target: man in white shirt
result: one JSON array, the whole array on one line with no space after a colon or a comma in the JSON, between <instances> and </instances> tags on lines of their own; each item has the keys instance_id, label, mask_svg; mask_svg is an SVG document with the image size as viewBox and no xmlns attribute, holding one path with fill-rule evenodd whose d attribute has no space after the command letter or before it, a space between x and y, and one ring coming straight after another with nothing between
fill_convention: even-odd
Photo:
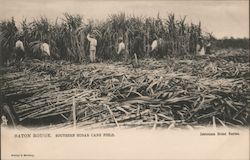
<instances>
[{"instance_id":1,"label":"man in white shirt","mask_svg":"<svg viewBox=\"0 0 250 160\"><path fill-rule=\"evenodd\" d=\"M151 51L157 50L156 49L158 45L158 44L157 40L154 40L151 45Z\"/></svg>"},{"instance_id":2,"label":"man in white shirt","mask_svg":"<svg viewBox=\"0 0 250 160\"><path fill-rule=\"evenodd\" d=\"M150 56L151 57L155 57L158 49L158 39L156 35L155 34L154 39L151 45Z\"/></svg>"},{"instance_id":3,"label":"man in white shirt","mask_svg":"<svg viewBox=\"0 0 250 160\"><path fill-rule=\"evenodd\" d=\"M96 60L96 51L97 41L94 36L90 36L90 34L88 34L87 37L88 41L89 39L90 45L90 60L91 62L95 62Z\"/></svg>"},{"instance_id":4,"label":"man in white shirt","mask_svg":"<svg viewBox=\"0 0 250 160\"><path fill-rule=\"evenodd\" d=\"M19 38L17 42L16 40L15 46L15 50L14 48L15 54L15 56L16 60L20 61L24 58L25 54L24 46L22 41L21 41Z\"/></svg>"},{"instance_id":5,"label":"man in white shirt","mask_svg":"<svg viewBox=\"0 0 250 160\"><path fill-rule=\"evenodd\" d=\"M48 59L46 58L50 57L50 50L49 43L48 45L45 41L44 43L42 43L40 47L41 53L41 55L43 59Z\"/></svg>"},{"instance_id":6,"label":"man in white shirt","mask_svg":"<svg viewBox=\"0 0 250 160\"><path fill-rule=\"evenodd\" d=\"M118 50L117 54L119 55L121 52L125 50L125 45L122 38L120 37L118 40L118 44L119 42L118 46Z\"/></svg>"},{"instance_id":7,"label":"man in white shirt","mask_svg":"<svg viewBox=\"0 0 250 160\"><path fill-rule=\"evenodd\" d=\"M205 55L205 51L203 41L201 37L199 37L198 40L198 42L196 46L196 54L199 56L204 56Z\"/></svg>"},{"instance_id":8,"label":"man in white shirt","mask_svg":"<svg viewBox=\"0 0 250 160\"><path fill-rule=\"evenodd\" d=\"M20 50L24 51L24 46L22 41L20 40L18 40L15 45L16 49L20 49Z\"/></svg>"},{"instance_id":9,"label":"man in white shirt","mask_svg":"<svg viewBox=\"0 0 250 160\"><path fill-rule=\"evenodd\" d=\"M124 60L127 62L128 61L128 57L129 55L127 50L126 49L125 45L123 41L123 39L121 36L118 40L118 52L117 50L118 58L119 60L123 59Z\"/></svg>"},{"instance_id":10,"label":"man in white shirt","mask_svg":"<svg viewBox=\"0 0 250 160\"><path fill-rule=\"evenodd\" d=\"M155 35L154 38L153 43L152 41L150 55L152 57L158 58L162 58L166 55L167 51L167 45L166 43L160 35L159 37Z\"/></svg>"}]
</instances>

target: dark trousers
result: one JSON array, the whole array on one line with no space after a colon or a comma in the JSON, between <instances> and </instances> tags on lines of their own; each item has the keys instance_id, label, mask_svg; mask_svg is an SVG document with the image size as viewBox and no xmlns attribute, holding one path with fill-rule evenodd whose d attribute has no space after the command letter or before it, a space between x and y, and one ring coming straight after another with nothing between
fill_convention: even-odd
<instances>
[{"instance_id":1,"label":"dark trousers","mask_svg":"<svg viewBox=\"0 0 250 160\"><path fill-rule=\"evenodd\" d=\"M18 62L19 61L25 57L25 52L23 50L19 49L15 49L15 58Z\"/></svg>"},{"instance_id":2,"label":"dark trousers","mask_svg":"<svg viewBox=\"0 0 250 160\"><path fill-rule=\"evenodd\" d=\"M49 60L50 58L50 56L45 52L41 52L41 56L40 59L43 60Z\"/></svg>"}]
</instances>

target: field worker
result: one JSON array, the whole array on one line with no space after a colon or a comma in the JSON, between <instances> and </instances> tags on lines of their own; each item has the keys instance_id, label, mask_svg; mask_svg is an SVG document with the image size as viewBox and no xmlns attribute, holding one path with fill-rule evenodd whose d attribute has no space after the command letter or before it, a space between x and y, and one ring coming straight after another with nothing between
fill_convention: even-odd
<instances>
[{"instance_id":1,"label":"field worker","mask_svg":"<svg viewBox=\"0 0 250 160\"><path fill-rule=\"evenodd\" d=\"M118 42L118 49L117 53L119 58L119 60L122 59L124 59L127 63L128 59L128 53L126 49L125 45L123 41L123 38L121 37L119 37Z\"/></svg>"},{"instance_id":2,"label":"field worker","mask_svg":"<svg viewBox=\"0 0 250 160\"><path fill-rule=\"evenodd\" d=\"M118 42L119 43L118 46L118 50L117 54L120 55L122 51L126 50L125 49L125 45L123 41L123 38L121 37L119 37Z\"/></svg>"},{"instance_id":3,"label":"field worker","mask_svg":"<svg viewBox=\"0 0 250 160\"><path fill-rule=\"evenodd\" d=\"M88 33L87 38L90 42L90 60L91 62L95 62L96 60L96 53L97 39L96 41L95 36L90 36L90 33L89 35Z\"/></svg>"},{"instance_id":4,"label":"field worker","mask_svg":"<svg viewBox=\"0 0 250 160\"><path fill-rule=\"evenodd\" d=\"M151 45L150 56L150 57L154 57L157 51L158 46L158 42L156 38L155 41L154 39Z\"/></svg>"},{"instance_id":5,"label":"field worker","mask_svg":"<svg viewBox=\"0 0 250 160\"><path fill-rule=\"evenodd\" d=\"M20 61L23 60L24 56L25 56L25 52L23 43L19 38L17 42L16 40L15 46L14 53L15 51L15 56L16 60Z\"/></svg>"},{"instance_id":6,"label":"field worker","mask_svg":"<svg viewBox=\"0 0 250 160\"><path fill-rule=\"evenodd\" d=\"M151 47L150 56L153 57L159 58L164 56L163 55L164 53L163 54L165 47L164 49L165 45L164 47L164 41L160 36L159 38L155 35L154 41L152 42Z\"/></svg>"},{"instance_id":7,"label":"field worker","mask_svg":"<svg viewBox=\"0 0 250 160\"><path fill-rule=\"evenodd\" d=\"M211 45L210 40L206 45L206 50L205 54L211 54L210 48L211 50Z\"/></svg>"},{"instance_id":8,"label":"field worker","mask_svg":"<svg viewBox=\"0 0 250 160\"><path fill-rule=\"evenodd\" d=\"M44 60L49 58L50 56L50 48L48 42L47 44L47 40L45 40L45 42L41 44L40 48L41 52L41 58L44 59Z\"/></svg>"},{"instance_id":9,"label":"field worker","mask_svg":"<svg viewBox=\"0 0 250 160\"><path fill-rule=\"evenodd\" d=\"M198 56L202 56L205 55L205 51L202 38L200 37L199 36L198 41L196 48L196 53Z\"/></svg>"},{"instance_id":10,"label":"field worker","mask_svg":"<svg viewBox=\"0 0 250 160\"><path fill-rule=\"evenodd\" d=\"M158 45L158 44L157 40L154 40L151 45L151 52L156 50Z\"/></svg>"}]
</instances>

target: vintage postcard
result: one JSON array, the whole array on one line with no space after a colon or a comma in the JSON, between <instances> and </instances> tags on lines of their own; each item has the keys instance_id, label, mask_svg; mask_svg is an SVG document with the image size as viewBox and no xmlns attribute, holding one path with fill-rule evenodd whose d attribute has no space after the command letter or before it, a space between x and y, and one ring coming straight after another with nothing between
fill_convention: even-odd
<instances>
[{"instance_id":1,"label":"vintage postcard","mask_svg":"<svg viewBox=\"0 0 250 160\"><path fill-rule=\"evenodd\" d=\"M104 159L109 160L117 159L144 160L249 160L250 91L249 80L249 0L92 0L0 0L0 92L1 124L1 159L6 160L90 160Z\"/></svg>"}]
</instances>

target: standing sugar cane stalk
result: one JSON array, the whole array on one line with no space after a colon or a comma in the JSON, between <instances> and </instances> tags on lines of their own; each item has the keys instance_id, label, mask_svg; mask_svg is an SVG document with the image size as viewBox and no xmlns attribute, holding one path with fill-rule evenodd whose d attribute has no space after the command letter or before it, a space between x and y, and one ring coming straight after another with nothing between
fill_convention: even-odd
<instances>
[{"instance_id":1,"label":"standing sugar cane stalk","mask_svg":"<svg viewBox=\"0 0 250 160\"><path fill-rule=\"evenodd\" d=\"M140 67L139 66L138 58L142 58L143 56L143 41L139 34L139 31L135 31L134 35L135 35L134 41L132 43L132 48L133 52L132 54L134 55L130 55L130 56L132 60L131 60L133 67L138 68L136 67Z\"/></svg>"},{"instance_id":2,"label":"standing sugar cane stalk","mask_svg":"<svg viewBox=\"0 0 250 160\"><path fill-rule=\"evenodd\" d=\"M92 35L88 34L87 37L88 41L89 39L90 45L90 60L92 63L96 61L96 51L97 41L95 37L95 35Z\"/></svg>"},{"instance_id":3,"label":"standing sugar cane stalk","mask_svg":"<svg viewBox=\"0 0 250 160\"><path fill-rule=\"evenodd\" d=\"M133 47L133 51L137 56L138 58L142 58L143 56L143 40L139 34L139 31L135 31L134 36L135 34L134 42L133 40L133 45L132 49Z\"/></svg>"}]
</instances>

